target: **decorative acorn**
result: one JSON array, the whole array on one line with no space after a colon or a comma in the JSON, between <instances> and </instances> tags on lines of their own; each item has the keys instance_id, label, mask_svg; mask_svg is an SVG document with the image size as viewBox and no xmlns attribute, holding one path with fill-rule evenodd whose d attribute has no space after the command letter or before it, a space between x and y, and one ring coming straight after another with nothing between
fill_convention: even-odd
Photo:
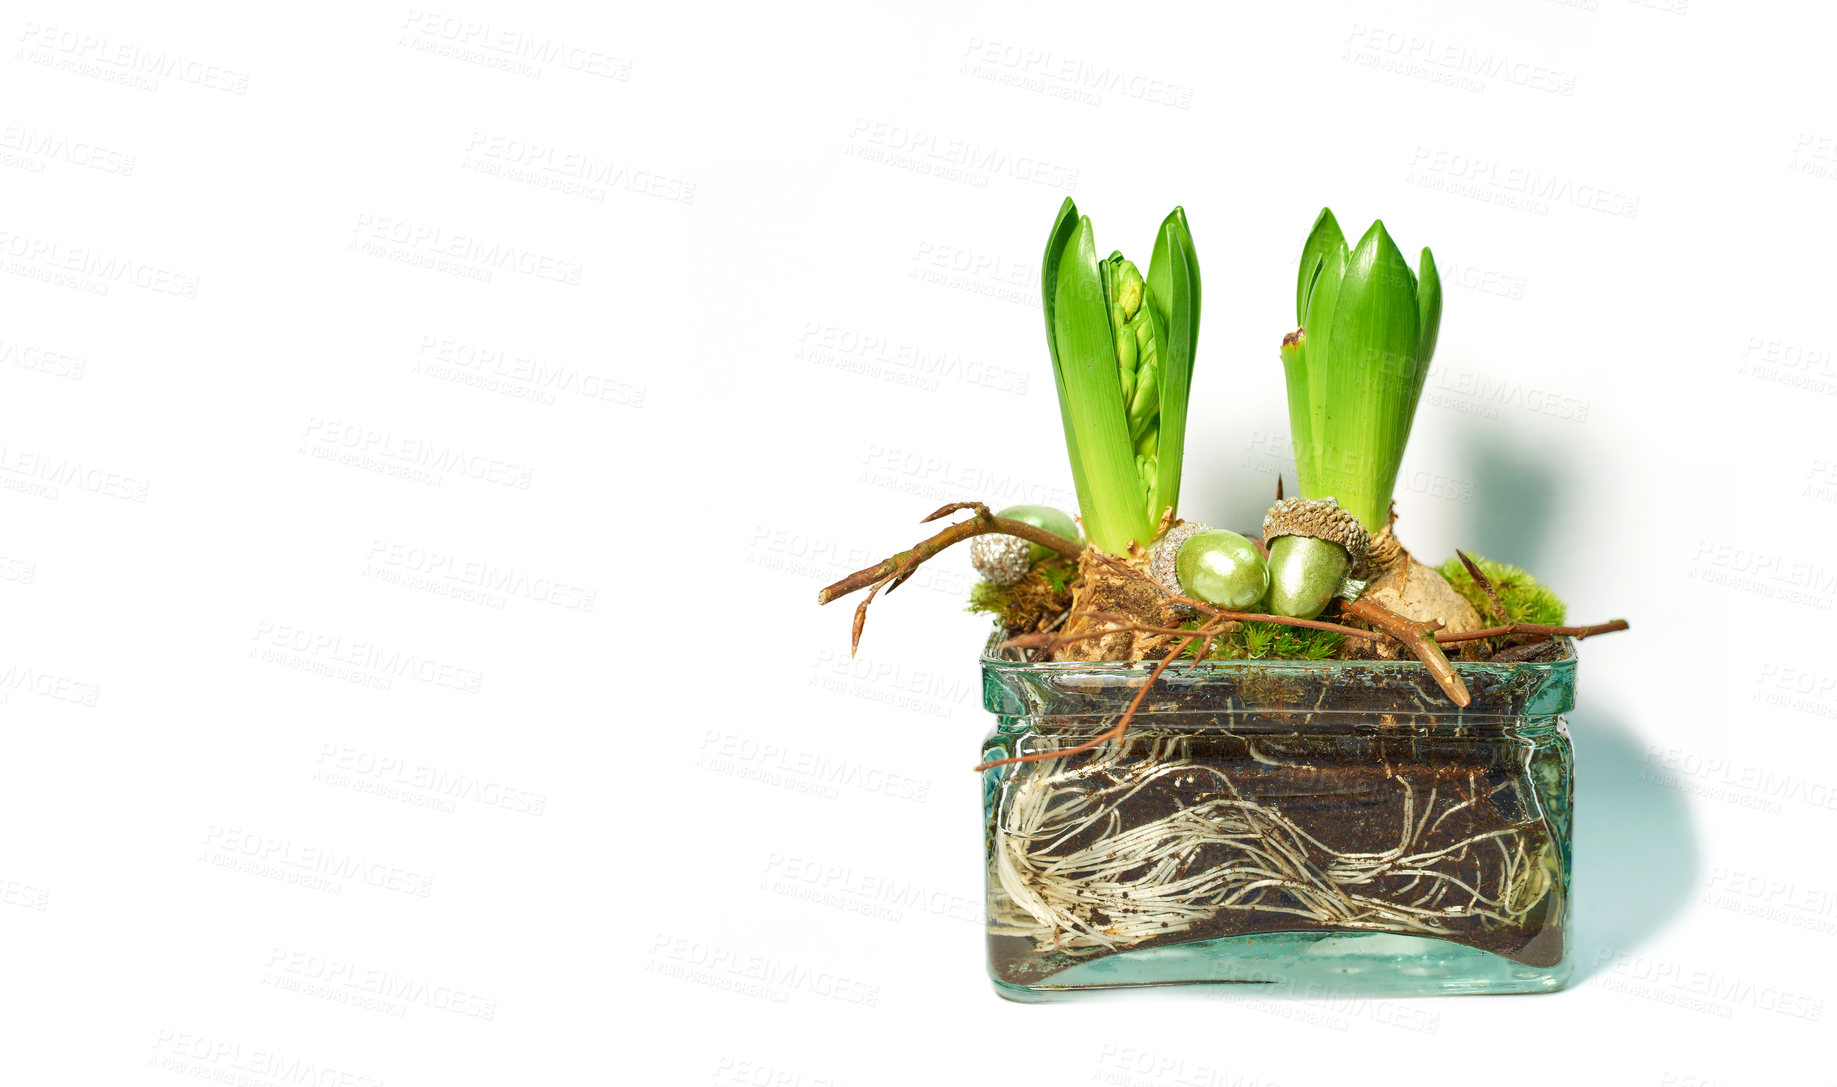
<instances>
[{"instance_id":1,"label":"decorative acorn","mask_svg":"<svg viewBox=\"0 0 1837 1087\"><path fill-rule=\"evenodd\" d=\"M1237 612L1249 609L1262 599L1269 587L1269 570L1261 552L1247 537L1198 522L1185 522L1166 532L1154 550L1151 571L1155 579L1168 591Z\"/></svg>"},{"instance_id":2,"label":"decorative acorn","mask_svg":"<svg viewBox=\"0 0 1837 1087\"><path fill-rule=\"evenodd\" d=\"M1265 516L1264 535L1270 549L1268 609L1271 614L1310 619L1318 615L1336 595L1355 597L1365 586L1348 578L1364 558L1371 536L1352 513L1340 508L1333 497L1317 499L1289 498L1278 500Z\"/></svg>"},{"instance_id":3,"label":"decorative acorn","mask_svg":"<svg viewBox=\"0 0 1837 1087\"><path fill-rule=\"evenodd\" d=\"M1053 552L1045 546L1003 533L989 533L975 538L971 543L971 561L976 572L985 580L999 586L1010 586L1022 580L1036 563ZM1076 541L1080 540L1079 528L1071 516L1057 509L1041 505L1016 505L997 512L996 516L1013 519Z\"/></svg>"}]
</instances>

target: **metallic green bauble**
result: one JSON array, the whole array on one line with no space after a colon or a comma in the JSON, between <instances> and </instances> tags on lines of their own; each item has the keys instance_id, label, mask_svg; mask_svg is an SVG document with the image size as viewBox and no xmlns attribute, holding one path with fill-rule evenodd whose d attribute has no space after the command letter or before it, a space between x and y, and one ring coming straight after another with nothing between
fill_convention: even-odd
<instances>
[{"instance_id":1,"label":"metallic green bauble","mask_svg":"<svg viewBox=\"0 0 1837 1087\"><path fill-rule=\"evenodd\" d=\"M1269 586L1269 572L1262 554L1250 540L1234 532L1214 529L1193 535L1180 546L1176 562L1177 576L1187 595L1224 609L1238 611L1249 609L1261 600Z\"/></svg>"},{"instance_id":2,"label":"metallic green bauble","mask_svg":"<svg viewBox=\"0 0 1837 1087\"><path fill-rule=\"evenodd\" d=\"M1270 543L1268 611L1273 614L1296 618L1314 618L1325 608L1342 586L1350 565L1350 556L1345 548L1331 541L1315 537L1284 534Z\"/></svg>"},{"instance_id":3,"label":"metallic green bauble","mask_svg":"<svg viewBox=\"0 0 1837 1087\"><path fill-rule=\"evenodd\" d=\"M997 511L996 516L1017 520L1078 543L1081 539L1077 524L1070 515L1052 507L1042 505L1022 504ZM1030 542L1029 564L1035 563L1056 552L1042 545Z\"/></svg>"}]
</instances>

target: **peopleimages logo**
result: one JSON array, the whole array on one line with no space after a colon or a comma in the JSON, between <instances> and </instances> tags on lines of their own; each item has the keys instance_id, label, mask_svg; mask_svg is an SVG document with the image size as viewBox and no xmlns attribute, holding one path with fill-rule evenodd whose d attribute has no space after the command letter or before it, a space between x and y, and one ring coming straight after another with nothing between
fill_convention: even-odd
<instances>
[{"instance_id":1,"label":"peopleimages logo","mask_svg":"<svg viewBox=\"0 0 1837 1087\"><path fill-rule=\"evenodd\" d=\"M318 447L392 465L404 472L414 469L425 469L441 473L456 472L470 479L526 490L530 487L534 470L499 459L477 454L463 448L438 445L419 439L338 420L311 416L303 431L304 448Z\"/></svg>"},{"instance_id":2,"label":"peopleimages logo","mask_svg":"<svg viewBox=\"0 0 1837 1087\"><path fill-rule=\"evenodd\" d=\"M100 34L26 22L16 41L22 44L22 56L28 61L147 90L158 90L158 79L175 79L184 84L246 96L250 74L193 59L182 54L148 48Z\"/></svg>"},{"instance_id":3,"label":"peopleimages logo","mask_svg":"<svg viewBox=\"0 0 1837 1087\"><path fill-rule=\"evenodd\" d=\"M877 1006L881 987L848 976L726 946L659 933L653 937L650 946L652 960L645 971L767 999L775 1003L788 1003L791 993L800 992L866 1007Z\"/></svg>"},{"instance_id":4,"label":"peopleimages logo","mask_svg":"<svg viewBox=\"0 0 1837 1087\"><path fill-rule=\"evenodd\" d=\"M364 996L405 1005L417 1005L466 1017L494 1021L498 1003L497 998L470 992L381 968L368 968L354 962L311 952L274 947L266 967L271 977L277 975L297 981L317 982L346 997Z\"/></svg>"},{"instance_id":5,"label":"peopleimages logo","mask_svg":"<svg viewBox=\"0 0 1837 1087\"><path fill-rule=\"evenodd\" d=\"M108 174L133 175L137 156L88 141L18 125L9 125L0 130L0 152L12 152L24 157L23 165L32 172L42 172L45 162L58 161ZM8 161L12 156L0 153L0 161Z\"/></svg>"},{"instance_id":6,"label":"peopleimages logo","mask_svg":"<svg viewBox=\"0 0 1837 1087\"><path fill-rule=\"evenodd\" d=\"M366 857L231 827L211 825L201 844L206 850L336 880L349 880L375 888L425 898L431 894L432 878L401 867L377 863Z\"/></svg>"},{"instance_id":7,"label":"peopleimages logo","mask_svg":"<svg viewBox=\"0 0 1837 1087\"><path fill-rule=\"evenodd\" d=\"M349 640L337 634L266 620L259 622L252 638L250 656L315 672L314 664L323 664L326 674L354 670L381 682L365 684L388 688L390 679L401 678L472 694L479 692L484 674L472 669L359 640Z\"/></svg>"},{"instance_id":8,"label":"peopleimages logo","mask_svg":"<svg viewBox=\"0 0 1837 1087\"><path fill-rule=\"evenodd\" d=\"M984 188L991 176L1003 176L1069 192L1075 190L1079 172L1063 165L960 138L893 123L858 117L849 135L852 156L867 161L879 162Z\"/></svg>"},{"instance_id":9,"label":"peopleimages logo","mask_svg":"<svg viewBox=\"0 0 1837 1087\"><path fill-rule=\"evenodd\" d=\"M70 246L58 241L0 229L0 256L9 259L7 270L29 278L48 278L60 273L79 278L70 285L104 295L113 285L131 286L153 292L188 299L196 299L199 287L198 277L144 262L79 246Z\"/></svg>"},{"instance_id":10,"label":"peopleimages logo","mask_svg":"<svg viewBox=\"0 0 1837 1087\"><path fill-rule=\"evenodd\" d=\"M351 247L369 255L382 256L439 270L459 269L487 281L493 271L506 271L575 287L581 282L582 264L532 251L523 247L394 216L360 213L351 231L354 236Z\"/></svg>"},{"instance_id":11,"label":"peopleimages logo","mask_svg":"<svg viewBox=\"0 0 1837 1087\"><path fill-rule=\"evenodd\" d=\"M1638 217L1640 197L1530 167L1418 145L1411 159L1406 180L1418 186L1546 216L1552 206L1564 205L1630 219Z\"/></svg>"},{"instance_id":12,"label":"peopleimages logo","mask_svg":"<svg viewBox=\"0 0 1837 1087\"><path fill-rule=\"evenodd\" d=\"M1488 81L1568 97L1574 94L1577 74L1486 50L1406 32L1354 23L1344 42L1389 70L1449 83L1471 90L1484 90Z\"/></svg>"},{"instance_id":13,"label":"peopleimages logo","mask_svg":"<svg viewBox=\"0 0 1837 1087\"><path fill-rule=\"evenodd\" d=\"M1128 99L1185 110L1190 107L1194 89L1145 74L1009 42L970 37L960 55L965 59L958 73L1091 106L1101 105L1105 93L1114 93Z\"/></svg>"},{"instance_id":14,"label":"peopleimages logo","mask_svg":"<svg viewBox=\"0 0 1837 1087\"><path fill-rule=\"evenodd\" d=\"M0 445L0 474L17 478L20 483L44 488L44 496L55 499L63 487L69 486L85 492L140 503L146 503L150 490L150 481L95 467L82 462L47 456L37 452Z\"/></svg>"},{"instance_id":15,"label":"peopleimages logo","mask_svg":"<svg viewBox=\"0 0 1837 1087\"><path fill-rule=\"evenodd\" d=\"M1597 956L1597 966L1606 966L1610 975L1603 986L1611 991L1622 992L1691 1010L1702 1011L1728 1019L1736 1007L1744 1006L1811 1022L1821 1021L1824 1000L1743 979L1660 959L1601 948Z\"/></svg>"},{"instance_id":16,"label":"peopleimages logo","mask_svg":"<svg viewBox=\"0 0 1837 1087\"><path fill-rule=\"evenodd\" d=\"M366 557L372 565L441 584L542 603L565 609L592 612L597 602L597 590L585 588L511 567L459 556L449 552L380 539L373 539Z\"/></svg>"},{"instance_id":17,"label":"peopleimages logo","mask_svg":"<svg viewBox=\"0 0 1837 1087\"><path fill-rule=\"evenodd\" d=\"M30 693L42 697L88 707L95 707L101 687L97 684L26 667L14 665L0 669L0 701L4 701L6 692Z\"/></svg>"},{"instance_id":18,"label":"peopleimages logo","mask_svg":"<svg viewBox=\"0 0 1837 1087\"><path fill-rule=\"evenodd\" d=\"M632 62L597 48L419 8L409 8L400 26L405 33L404 44L432 44L457 51L447 55L463 60L473 59L468 51L476 51L539 76L544 66L620 82L631 79Z\"/></svg>"},{"instance_id":19,"label":"peopleimages logo","mask_svg":"<svg viewBox=\"0 0 1837 1087\"><path fill-rule=\"evenodd\" d=\"M263 1082L304 1085L308 1087L384 1087L384 1080L264 1046L248 1046L213 1035L163 1028L158 1031L150 1064L165 1070L238 1087L252 1087Z\"/></svg>"},{"instance_id":20,"label":"peopleimages logo","mask_svg":"<svg viewBox=\"0 0 1837 1087\"><path fill-rule=\"evenodd\" d=\"M431 763L375 753L354 747L325 743L321 748L316 776L323 774L341 775L350 780L331 780L332 784L354 787L366 783L373 786L417 791L445 801L463 800L520 814L543 816L549 798L547 794L535 792L476 775L452 771Z\"/></svg>"}]
</instances>

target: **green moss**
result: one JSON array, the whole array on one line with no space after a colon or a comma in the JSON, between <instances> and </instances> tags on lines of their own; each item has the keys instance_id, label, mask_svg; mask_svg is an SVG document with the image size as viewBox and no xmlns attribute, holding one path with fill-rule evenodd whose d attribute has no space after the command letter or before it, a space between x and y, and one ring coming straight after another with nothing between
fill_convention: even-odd
<instances>
[{"instance_id":1,"label":"green moss","mask_svg":"<svg viewBox=\"0 0 1837 1087\"><path fill-rule=\"evenodd\" d=\"M1005 617L1011 606L1014 594L1011 587L998 586L985 580L979 580L972 588L970 597L965 610L971 613L989 614L999 619Z\"/></svg>"},{"instance_id":2,"label":"green moss","mask_svg":"<svg viewBox=\"0 0 1837 1087\"><path fill-rule=\"evenodd\" d=\"M1566 617L1566 606L1556 594L1522 569L1476 556L1472 556L1482 572L1491 583L1505 611L1504 622L1562 625ZM1489 622L1499 621L1497 610L1457 556L1444 562L1438 569L1454 588Z\"/></svg>"},{"instance_id":3,"label":"green moss","mask_svg":"<svg viewBox=\"0 0 1837 1087\"><path fill-rule=\"evenodd\" d=\"M1251 622L1240 625L1240 629L1217 640L1206 659L1213 660L1270 659L1277 660L1310 660L1331 659L1339 649L1344 636L1335 632L1293 627L1281 624ZM1188 630L1199 626L1196 620L1182 625ZM1189 658L1197 652L1198 646L1186 650Z\"/></svg>"},{"instance_id":4,"label":"green moss","mask_svg":"<svg viewBox=\"0 0 1837 1087\"><path fill-rule=\"evenodd\" d=\"M1071 560L1055 557L1037 563L1021 581L1011 586L999 586L987 581L979 581L973 586L966 608L968 612L993 615L1009 632L1031 630L1071 605L1070 584L1078 578L1078 565Z\"/></svg>"},{"instance_id":5,"label":"green moss","mask_svg":"<svg viewBox=\"0 0 1837 1087\"><path fill-rule=\"evenodd\" d=\"M1037 563L1033 571L1045 579L1052 592L1059 594L1070 595L1070 585L1079 578L1079 567L1076 561L1060 557Z\"/></svg>"}]
</instances>

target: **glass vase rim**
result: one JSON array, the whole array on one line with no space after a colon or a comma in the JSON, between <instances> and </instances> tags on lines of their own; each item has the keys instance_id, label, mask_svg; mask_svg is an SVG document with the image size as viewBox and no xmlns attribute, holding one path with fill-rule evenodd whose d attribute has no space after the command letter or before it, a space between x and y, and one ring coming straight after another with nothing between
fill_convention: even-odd
<instances>
[{"instance_id":1,"label":"glass vase rim","mask_svg":"<svg viewBox=\"0 0 1837 1087\"><path fill-rule=\"evenodd\" d=\"M1177 669L1188 676L1213 671L1230 672L1253 671L1268 667L1297 668L1330 672L1349 670L1407 673L1426 672L1426 666L1416 659L1331 659L1246 658L1177 662L1168 666L1168 672ZM1034 673L1095 671L1119 676L1146 675L1158 665L1158 660L1126 661L1085 660L1027 661L1014 658L998 648L1005 635L998 626L982 648L979 662L984 670L1023 671ZM1500 669L1518 673L1573 671L1579 658L1573 638L1562 636L1552 639L1560 644L1560 655L1549 660L1521 662L1465 661L1449 659L1459 675L1497 674Z\"/></svg>"}]
</instances>

